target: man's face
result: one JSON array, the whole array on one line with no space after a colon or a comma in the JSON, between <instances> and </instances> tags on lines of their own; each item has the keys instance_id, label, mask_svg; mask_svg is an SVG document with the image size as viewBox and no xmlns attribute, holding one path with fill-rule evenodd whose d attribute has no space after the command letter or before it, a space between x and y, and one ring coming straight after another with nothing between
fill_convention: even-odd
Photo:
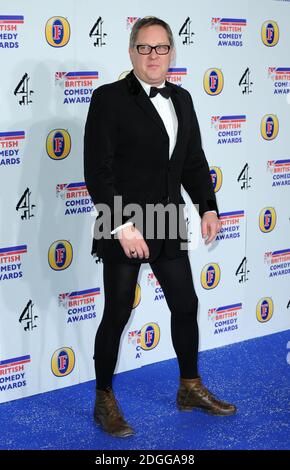
<instances>
[{"instance_id":1,"label":"man's face","mask_svg":"<svg viewBox=\"0 0 290 470\"><path fill-rule=\"evenodd\" d=\"M167 55L158 55L154 49L149 55L140 55L135 47L133 48L129 48L129 52L135 73L140 79L152 85L157 86L164 82L171 60L173 51L171 49ZM149 45L153 46L160 45L170 45L168 36L166 31L162 26L156 25L144 27L139 31L136 42L136 45Z\"/></svg>"}]
</instances>

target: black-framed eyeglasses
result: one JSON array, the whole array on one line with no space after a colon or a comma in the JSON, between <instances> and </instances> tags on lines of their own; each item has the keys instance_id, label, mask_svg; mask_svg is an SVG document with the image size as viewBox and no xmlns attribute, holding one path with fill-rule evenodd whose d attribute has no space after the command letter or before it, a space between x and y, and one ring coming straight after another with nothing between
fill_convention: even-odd
<instances>
[{"instance_id":1,"label":"black-framed eyeglasses","mask_svg":"<svg viewBox=\"0 0 290 470\"><path fill-rule=\"evenodd\" d=\"M160 55L166 55L169 53L171 46L169 45L159 45L155 46L145 45L136 45L137 50L139 54L143 55L147 55L151 54L152 50L154 49L157 54Z\"/></svg>"}]
</instances>

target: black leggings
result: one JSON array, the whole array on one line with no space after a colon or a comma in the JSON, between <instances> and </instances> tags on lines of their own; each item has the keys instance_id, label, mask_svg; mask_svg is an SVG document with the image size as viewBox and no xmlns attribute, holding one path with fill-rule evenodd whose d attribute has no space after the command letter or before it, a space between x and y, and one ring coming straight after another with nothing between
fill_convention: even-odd
<instances>
[{"instance_id":1,"label":"black leggings","mask_svg":"<svg viewBox=\"0 0 290 470\"><path fill-rule=\"evenodd\" d=\"M177 356L181 378L196 378L198 374L197 362L198 354L198 335L197 312L198 300L194 288L190 264L188 255L170 260L162 256L150 264L153 272L160 284L171 313L171 333L173 346ZM117 360L120 340L123 331L130 317L135 295L135 290L140 264L133 265L127 264L112 264L105 262L103 268L105 303L103 317L96 335L94 357L95 361L96 383L98 389L105 389L112 386L112 380Z\"/></svg>"}]
</instances>

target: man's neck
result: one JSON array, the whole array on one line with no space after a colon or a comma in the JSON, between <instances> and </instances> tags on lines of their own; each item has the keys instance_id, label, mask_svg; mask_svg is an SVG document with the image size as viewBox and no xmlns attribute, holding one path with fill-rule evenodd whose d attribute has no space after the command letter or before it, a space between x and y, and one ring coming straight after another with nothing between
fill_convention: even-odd
<instances>
[{"instance_id":1,"label":"man's neck","mask_svg":"<svg viewBox=\"0 0 290 470\"><path fill-rule=\"evenodd\" d=\"M136 77L142 85L146 87L146 88L149 87L153 86L154 87L159 87L157 88L165 86L165 80L158 84L152 84L145 81L139 77L138 76L134 70L133 71L133 72Z\"/></svg>"}]
</instances>

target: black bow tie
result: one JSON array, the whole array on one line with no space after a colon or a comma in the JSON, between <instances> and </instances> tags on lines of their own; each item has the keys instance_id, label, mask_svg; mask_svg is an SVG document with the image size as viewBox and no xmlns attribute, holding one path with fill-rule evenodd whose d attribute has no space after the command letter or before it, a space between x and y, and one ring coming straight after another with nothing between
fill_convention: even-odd
<instances>
[{"instance_id":1,"label":"black bow tie","mask_svg":"<svg viewBox=\"0 0 290 470\"><path fill-rule=\"evenodd\" d=\"M169 99L169 98L171 95L171 88L166 86L162 88L152 87L151 86L149 97L151 98L155 97L159 92L164 98Z\"/></svg>"}]
</instances>

